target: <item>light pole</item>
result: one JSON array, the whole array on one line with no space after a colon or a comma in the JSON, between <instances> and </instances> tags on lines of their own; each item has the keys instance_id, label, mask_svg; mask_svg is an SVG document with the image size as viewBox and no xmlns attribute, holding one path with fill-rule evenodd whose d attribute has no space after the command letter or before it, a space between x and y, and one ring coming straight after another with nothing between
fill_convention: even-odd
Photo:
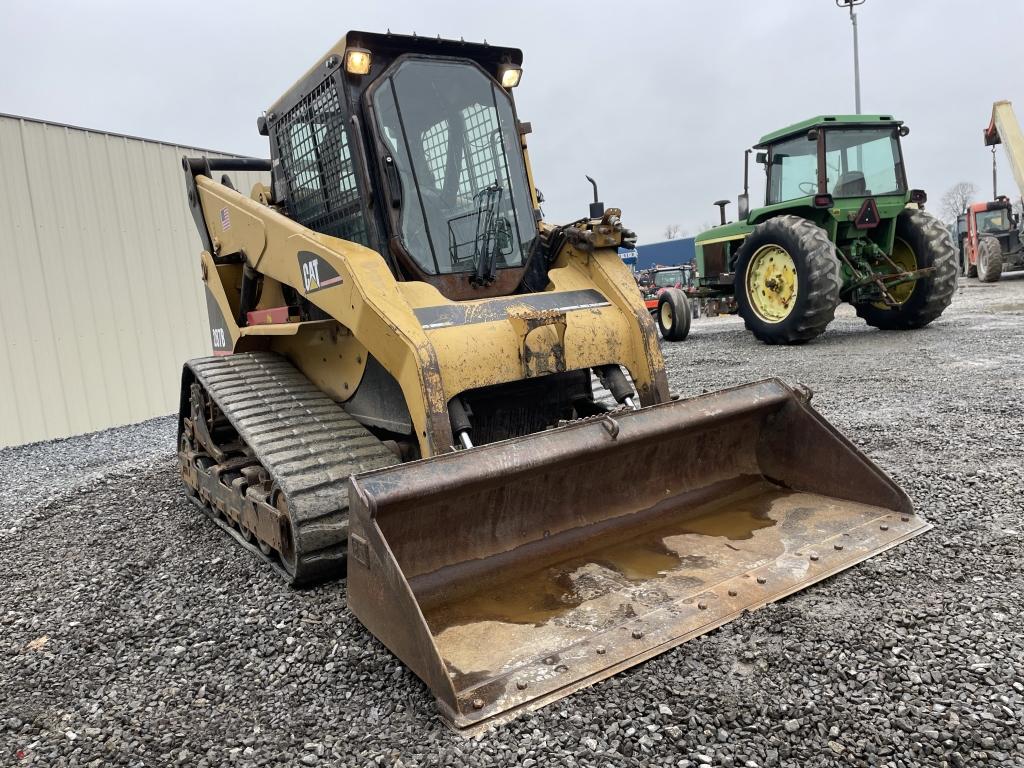
<instances>
[{"instance_id":1,"label":"light pole","mask_svg":"<svg viewBox=\"0 0 1024 768\"><path fill-rule=\"evenodd\" d=\"M858 41L857 16L853 7L864 4L865 0L835 0L836 6L841 8L848 7L853 33L854 72L855 88L855 100L856 114L861 114L860 82L859 79L859 58Z\"/></svg>"}]
</instances>

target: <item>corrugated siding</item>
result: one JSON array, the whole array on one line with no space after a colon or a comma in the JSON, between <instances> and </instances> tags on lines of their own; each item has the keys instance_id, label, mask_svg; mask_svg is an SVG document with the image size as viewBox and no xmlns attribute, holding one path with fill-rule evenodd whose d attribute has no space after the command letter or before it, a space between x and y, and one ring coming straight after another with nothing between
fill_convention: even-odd
<instances>
[{"instance_id":1,"label":"corrugated siding","mask_svg":"<svg viewBox=\"0 0 1024 768\"><path fill-rule=\"evenodd\" d=\"M182 360L210 353L210 335L199 269L201 246L185 197L181 155L217 153L0 115L0 437L0 447L72 435L143 420L176 410ZM256 181L270 182L260 174L232 173L236 187L247 192Z\"/></svg>"}]
</instances>

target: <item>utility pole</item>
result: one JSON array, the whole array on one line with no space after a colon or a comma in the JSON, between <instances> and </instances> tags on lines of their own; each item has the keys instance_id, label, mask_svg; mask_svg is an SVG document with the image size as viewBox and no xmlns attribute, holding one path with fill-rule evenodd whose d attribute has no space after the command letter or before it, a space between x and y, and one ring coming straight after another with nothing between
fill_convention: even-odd
<instances>
[{"instance_id":1,"label":"utility pole","mask_svg":"<svg viewBox=\"0 0 1024 768\"><path fill-rule=\"evenodd\" d=\"M848 7L853 33L854 74L855 90L855 102L856 114L861 114L861 103L859 69L859 56L858 37L857 16L853 7L864 4L865 0L835 0L836 6L841 8Z\"/></svg>"}]
</instances>

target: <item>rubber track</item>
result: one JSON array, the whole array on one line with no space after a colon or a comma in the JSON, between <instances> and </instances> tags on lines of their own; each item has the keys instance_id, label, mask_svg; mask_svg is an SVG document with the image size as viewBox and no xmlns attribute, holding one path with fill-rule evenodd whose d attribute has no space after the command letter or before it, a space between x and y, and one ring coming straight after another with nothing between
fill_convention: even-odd
<instances>
[{"instance_id":1,"label":"rubber track","mask_svg":"<svg viewBox=\"0 0 1024 768\"><path fill-rule=\"evenodd\" d=\"M285 359L273 353L255 352L191 360L187 366L285 495L292 519L293 538L296 552L296 568L290 582L295 585L308 585L344 575L348 529L347 478L353 474L398 463L396 456Z\"/></svg>"}]
</instances>

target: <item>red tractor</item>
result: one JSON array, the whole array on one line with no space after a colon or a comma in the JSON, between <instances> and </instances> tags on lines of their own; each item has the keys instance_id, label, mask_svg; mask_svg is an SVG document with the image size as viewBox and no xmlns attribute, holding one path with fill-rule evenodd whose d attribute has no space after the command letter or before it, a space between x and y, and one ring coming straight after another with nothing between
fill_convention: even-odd
<instances>
[{"instance_id":1,"label":"red tractor","mask_svg":"<svg viewBox=\"0 0 1024 768\"><path fill-rule=\"evenodd\" d=\"M971 204L965 212L958 217L957 231L962 272L969 277L975 277L982 282L996 282L1004 271L1024 269L1024 247L1021 242L1018 217L1013 213L1011 201L1006 196L999 196L994 201Z\"/></svg>"},{"instance_id":2,"label":"red tractor","mask_svg":"<svg viewBox=\"0 0 1024 768\"><path fill-rule=\"evenodd\" d=\"M690 328L691 316L690 296L694 294L696 281L694 267L690 264L672 267L658 267L642 272L637 276L638 286L648 309L658 324L662 337L668 341L683 341L687 336Z\"/></svg>"}]
</instances>

